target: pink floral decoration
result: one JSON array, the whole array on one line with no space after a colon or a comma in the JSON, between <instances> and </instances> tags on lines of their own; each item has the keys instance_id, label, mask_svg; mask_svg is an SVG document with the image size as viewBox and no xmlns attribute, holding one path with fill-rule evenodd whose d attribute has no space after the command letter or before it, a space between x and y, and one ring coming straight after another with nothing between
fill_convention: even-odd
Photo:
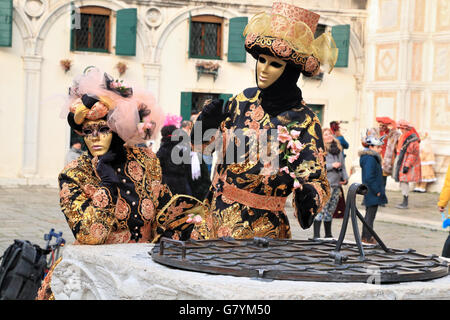
<instances>
[{"instance_id":1,"label":"pink floral decoration","mask_svg":"<svg viewBox=\"0 0 450 320\"><path fill-rule=\"evenodd\" d=\"M100 187L95 193L92 198L94 206L102 208L105 208L109 203L108 195L107 195L105 190L101 188Z\"/></svg>"},{"instance_id":2,"label":"pink floral decoration","mask_svg":"<svg viewBox=\"0 0 450 320\"><path fill-rule=\"evenodd\" d=\"M273 42L272 47L276 54L277 54L282 57L288 57L291 55L292 51L292 49L289 44L285 41L281 39L277 39Z\"/></svg>"},{"instance_id":3,"label":"pink floral decoration","mask_svg":"<svg viewBox=\"0 0 450 320\"><path fill-rule=\"evenodd\" d=\"M282 143L285 143L291 140L292 138L292 137L289 133L288 129L286 127L278 125L277 127L278 135L278 141Z\"/></svg>"},{"instance_id":4,"label":"pink floral decoration","mask_svg":"<svg viewBox=\"0 0 450 320\"><path fill-rule=\"evenodd\" d=\"M202 222L203 220L201 216L197 214L193 215L195 214L189 214L188 217L189 218L185 221L188 223L192 223L197 224Z\"/></svg>"},{"instance_id":5,"label":"pink floral decoration","mask_svg":"<svg viewBox=\"0 0 450 320\"><path fill-rule=\"evenodd\" d=\"M142 207L141 205L142 213L143 217L147 220L153 220L155 216L155 210L153 202L149 199L144 199L142 202Z\"/></svg>"}]
</instances>

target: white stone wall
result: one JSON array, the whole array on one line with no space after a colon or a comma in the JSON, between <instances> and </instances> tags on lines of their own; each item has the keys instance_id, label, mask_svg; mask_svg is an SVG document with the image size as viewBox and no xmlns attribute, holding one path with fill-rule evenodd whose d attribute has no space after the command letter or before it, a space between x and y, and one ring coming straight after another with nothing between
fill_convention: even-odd
<instances>
[{"instance_id":1,"label":"white stone wall","mask_svg":"<svg viewBox=\"0 0 450 320\"><path fill-rule=\"evenodd\" d=\"M389 116L396 120L405 119L411 122L419 133L428 132L436 158L435 171L439 181L430 185L429 191L440 192L445 174L450 161L450 101L450 15L446 14L450 11L450 2L446 0L371 0L368 4L369 16L367 26L367 33L365 101L366 108L361 119L364 127L376 126L375 116ZM389 179L387 187L391 189L397 189L399 185Z\"/></svg>"},{"instance_id":2,"label":"white stone wall","mask_svg":"<svg viewBox=\"0 0 450 320\"><path fill-rule=\"evenodd\" d=\"M66 93L73 77L79 74L89 65L96 65L116 77L120 77L115 67L118 61L127 62L128 70L121 78L129 82L144 86L153 91L159 102L166 112L180 114L180 95L181 91L227 93L236 94L248 87L254 86L254 75L255 61L249 54L245 64L227 62L228 34L228 19L239 16L252 16L259 11L271 9L272 0L239 2L221 1L154 1L150 3L145 1L74 0L76 6L103 6L114 11L124 8L138 7L137 48L135 57L116 56L114 52L115 38L115 18L112 19L111 34L111 54L70 51L70 0L14 0L13 29L13 48L0 48L0 60L3 72L9 77L2 77L0 89L0 117L1 147L5 154L0 160L0 185L23 184L45 184L56 185L58 174L64 166L64 160L69 147L69 128L65 119L60 118L61 96ZM357 151L354 147L358 142L359 112L364 109L362 97L362 82L364 78L364 29L367 11L355 9L357 1L316 1L294 1L294 3L322 14L320 23L329 25L352 24L349 68L336 69L321 82L300 80L299 85L303 91L306 102L314 104L325 104L324 119L325 127L333 120L345 120L351 123L344 126L346 137L352 146L348 158L349 163L353 161ZM216 82L209 76L202 76L198 81L195 66L196 59L188 59L188 14L194 15L201 14L213 14L225 18L223 37L223 60L219 61L221 67ZM62 59L70 59L74 65L66 74L59 65Z\"/></svg>"}]
</instances>

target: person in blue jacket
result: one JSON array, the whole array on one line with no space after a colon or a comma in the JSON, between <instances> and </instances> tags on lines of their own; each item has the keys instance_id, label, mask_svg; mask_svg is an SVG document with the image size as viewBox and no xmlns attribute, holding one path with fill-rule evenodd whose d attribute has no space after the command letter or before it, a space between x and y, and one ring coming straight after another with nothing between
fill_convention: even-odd
<instances>
[{"instance_id":1,"label":"person in blue jacket","mask_svg":"<svg viewBox=\"0 0 450 320\"><path fill-rule=\"evenodd\" d=\"M388 202L386 197L383 179L381 152L383 143L382 139L379 139L372 136L367 136L363 141L364 150L359 152L360 160L360 165L362 169L362 183L368 187L368 192L364 197L364 203L366 207L366 211L365 220L372 229L377 211L379 205L385 204ZM376 244L376 240L372 236L367 228L363 226L362 237L362 241L371 244Z\"/></svg>"},{"instance_id":2,"label":"person in blue jacket","mask_svg":"<svg viewBox=\"0 0 450 320\"><path fill-rule=\"evenodd\" d=\"M330 127L333 133L333 134L339 142L343 149L342 154L343 152L344 159L346 156L344 150L349 148L349 144L346 140L342 134L340 130L340 122L336 121L332 121L331 123L330 121Z\"/></svg>"}]
</instances>

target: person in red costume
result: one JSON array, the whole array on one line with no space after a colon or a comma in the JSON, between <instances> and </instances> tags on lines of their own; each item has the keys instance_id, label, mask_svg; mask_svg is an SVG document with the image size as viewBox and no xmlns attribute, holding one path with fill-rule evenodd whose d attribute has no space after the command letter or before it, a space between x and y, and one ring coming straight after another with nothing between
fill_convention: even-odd
<instances>
[{"instance_id":1,"label":"person in red costume","mask_svg":"<svg viewBox=\"0 0 450 320\"><path fill-rule=\"evenodd\" d=\"M388 117L377 117L376 120L378 124L378 135L380 138L384 136L382 148L381 153L382 161L383 177L384 185L386 187L387 177L392 175L393 168L394 162L396 155L396 148L398 140L401 134L397 129L396 122L392 119Z\"/></svg>"},{"instance_id":2,"label":"person in red costume","mask_svg":"<svg viewBox=\"0 0 450 320\"><path fill-rule=\"evenodd\" d=\"M403 202L395 207L402 209L408 209L409 185L410 182L420 182L421 178L420 142L419 135L413 126L406 120L400 120L397 127L401 130L402 134L399 138L397 145L396 152L397 154L394 165L393 176L396 182L400 182L400 186L403 197Z\"/></svg>"}]
</instances>

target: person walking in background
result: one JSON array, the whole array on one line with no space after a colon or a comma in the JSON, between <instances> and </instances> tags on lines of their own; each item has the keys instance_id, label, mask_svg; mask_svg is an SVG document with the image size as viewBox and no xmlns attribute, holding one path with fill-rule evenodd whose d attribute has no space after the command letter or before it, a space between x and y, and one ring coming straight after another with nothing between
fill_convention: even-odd
<instances>
[{"instance_id":1,"label":"person walking in background","mask_svg":"<svg viewBox=\"0 0 450 320\"><path fill-rule=\"evenodd\" d=\"M399 138L396 151L397 155L394 165L393 176L396 182L400 182L400 186L403 197L403 202L395 207L402 209L408 209L409 185L410 182L419 182L421 178L420 141L419 135L413 126L407 120L398 120L398 126L402 133L402 134Z\"/></svg>"},{"instance_id":2,"label":"person walking in background","mask_svg":"<svg viewBox=\"0 0 450 320\"><path fill-rule=\"evenodd\" d=\"M187 175L187 179L192 192L192 195L199 200L203 201L209 189L211 182L210 176L207 165L204 160L203 162L202 154L197 152L193 152L190 147L190 135L193 123L188 120L186 120L181 123L181 127L186 134L186 137L189 144L190 156L190 165L189 163L190 171Z\"/></svg>"},{"instance_id":3,"label":"person walking in background","mask_svg":"<svg viewBox=\"0 0 450 320\"><path fill-rule=\"evenodd\" d=\"M342 147L343 151L342 150L344 158L346 157L344 150L349 148L349 144L344 137L341 132L340 127L340 122L336 121L332 121L331 123L330 121L330 127L333 134L339 142Z\"/></svg>"},{"instance_id":4,"label":"person walking in background","mask_svg":"<svg viewBox=\"0 0 450 320\"><path fill-rule=\"evenodd\" d=\"M359 152L360 160L360 165L362 169L362 183L368 187L368 191L364 198L364 204L366 208L365 222L373 229L374 222L379 205L385 204L388 202L386 197L383 179L381 152L383 144L381 140L374 136L365 136L362 144L365 149ZM376 244L376 241L364 225L362 233L362 242L372 244Z\"/></svg>"},{"instance_id":5,"label":"person walking in background","mask_svg":"<svg viewBox=\"0 0 450 320\"><path fill-rule=\"evenodd\" d=\"M79 142L75 142L71 147L66 157L65 165L66 165L74 160L76 160L83 152L81 148L81 143Z\"/></svg>"},{"instance_id":6,"label":"person walking in background","mask_svg":"<svg viewBox=\"0 0 450 320\"><path fill-rule=\"evenodd\" d=\"M348 176L345 165L345 161L339 141L334 137L331 129L326 128L322 130L326 154L326 161L327 177L331 190L331 196L329 201L325 205L322 211L318 213L314 221L314 234L313 238L320 238L320 230L321 222L324 221L325 238L332 238L331 227L333 214L335 211L341 194L340 190L341 186L347 184L348 180Z\"/></svg>"},{"instance_id":7,"label":"person walking in background","mask_svg":"<svg viewBox=\"0 0 450 320\"><path fill-rule=\"evenodd\" d=\"M182 131L179 129L181 117L168 116L161 130L161 140L160 147L156 155L159 159L162 171L162 182L168 186L173 195L181 194L186 195L192 195L192 191L188 181L188 176L190 173L190 166L188 162L190 159L190 149L187 148L183 142ZM183 161L188 159L188 161Z\"/></svg>"},{"instance_id":8,"label":"person walking in background","mask_svg":"<svg viewBox=\"0 0 450 320\"><path fill-rule=\"evenodd\" d=\"M420 182L416 183L415 187L413 191L417 192L426 193L428 184L436 181L435 172L433 166L435 163L435 156L431 144L431 140L427 132L424 132L421 136L420 150L421 170L421 178Z\"/></svg>"},{"instance_id":9,"label":"person walking in background","mask_svg":"<svg viewBox=\"0 0 450 320\"><path fill-rule=\"evenodd\" d=\"M344 160L346 156L344 150L349 148L349 144L344 137L341 132L340 125L341 122L337 121L334 121L330 122L330 128L334 137L338 140L342 149L342 153L344 158ZM339 199L337 205L333 214L333 217L338 218L342 218L344 214L345 208L345 201L344 190L342 186L342 185L339 187L340 193Z\"/></svg>"},{"instance_id":10,"label":"person walking in background","mask_svg":"<svg viewBox=\"0 0 450 320\"><path fill-rule=\"evenodd\" d=\"M447 169L447 171L443 187L440 194L438 204L438 208L441 213L443 213L450 200L450 164ZM442 256L448 258L450 258L450 235L449 235L446 240L443 249Z\"/></svg>"}]
</instances>

